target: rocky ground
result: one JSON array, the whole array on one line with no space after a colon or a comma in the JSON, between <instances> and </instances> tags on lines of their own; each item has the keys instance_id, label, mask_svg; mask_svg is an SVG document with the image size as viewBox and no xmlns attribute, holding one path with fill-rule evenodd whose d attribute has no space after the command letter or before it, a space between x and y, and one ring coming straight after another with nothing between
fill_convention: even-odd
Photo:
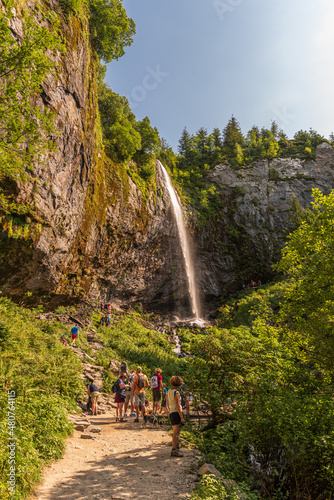
<instances>
[{"instance_id":1,"label":"rocky ground","mask_svg":"<svg viewBox=\"0 0 334 500\"><path fill-rule=\"evenodd\" d=\"M46 500L66 499L77 500L93 499L108 500L122 500L126 499L137 500L162 500L190 498L196 482L199 457L197 450L183 449L183 458L171 457L171 437L168 433L168 427L155 429L151 423L145 427L140 423L134 423L132 417L123 423L116 423L113 407L104 414L88 417L76 415L70 416L77 429L72 437L68 439L65 456L44 471L42 483L35 491L31 499ZM104 405L106 409L110 405Z\"/></svg>"}]
</instances>

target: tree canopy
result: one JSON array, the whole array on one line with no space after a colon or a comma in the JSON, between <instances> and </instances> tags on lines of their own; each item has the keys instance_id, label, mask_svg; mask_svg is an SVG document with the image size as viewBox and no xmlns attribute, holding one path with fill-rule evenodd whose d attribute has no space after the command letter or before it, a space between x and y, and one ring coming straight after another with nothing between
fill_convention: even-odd
<instances>
[{"instance_id":1,"label":"tree canopy","mask_svg":"<svg viewBox=\"0 0 334 500\"><path fill-rule=\"evenodd\" d=\"M312 210L305 211L303 219L299 227L289 236L289 240L286 246L282 251L282 260L277 264L276 269L283 272L291 281L291 285L286 294L286 300L282 306L280 319L283 331L288 339L293 343L299 358L310 359L320 368L332 371L334 367L334 254L334 192L327 196L321 193L317 188L313 190L314 201L312 205Z\"/></svg>"},{"instance_id":2,"label":"tree canopy","mask_svg":"<svg viewBox=\"0 0 334 500\"><path fill-rule=\"evenodd\" d=\"M124 48L131 45L136 31L134 21L128 17L122 4L122 0L89 0L90 17L89 21L92 44L98 55L103 61L107 63L124 55Z\"/></svg>"}]
</instances>

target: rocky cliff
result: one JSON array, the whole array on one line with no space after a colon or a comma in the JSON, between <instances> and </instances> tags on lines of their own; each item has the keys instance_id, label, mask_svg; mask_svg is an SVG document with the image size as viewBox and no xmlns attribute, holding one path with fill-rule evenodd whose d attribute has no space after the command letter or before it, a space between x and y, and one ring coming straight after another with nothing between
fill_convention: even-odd
<instances>
[{"instance_id":1,"label":"rocky cliff","mask_svg":"<svg viewBox=\"0 0 334 500\"><path fill-rule=\"evenodd\" d=\"M260 160L248 168L235 171L228 164L218 165L209 172L207 180L217 185L224 200L224 207L219 216L198 235L198 259L201 264L202 293L208 300L212 297L239 289L244 281L257 280L265 281L273 276L272 265L280 258L280 251L287 239L288 234L294 227L292 205L306 208L312 202L312 189L317 188L327 195L334 188L334 149L327 143L322 143L317 147L316 160L308 161L295 158L278 158L270 161L266 159Z\"/></svg>"},{"instance_id":2,"label":"rocky cliff","mask_svg":"<svg viewBox=\"0 0 334 500\"><path fill-rule=\"evenodd\" d=\"M87 35L87 25L73 17L61 21L67 49L65 55L58 53L58 73L48 77L38 98L39 107L47 106L56 111L54 142L57 148L37 164L25 183L3 183L1 187L19 202L32 206L31 215L23 222L35 224L37 228L28 238L11 238L3 223L0 238L1 269L0 282L3 292L19 297L28 297L35 304L44 297L85 297L95 301L118 300L127 303L140 302L150 309L187 312L189 299L181 252L169 199L161 173L157 167L155 184L144 193L131 178L131 164L123 166L112 163L103 153L97 110L96 61L92 58ZM311 203L311 191L314 186L328 193L334 186L334 151L327 143L318 147L316 161L292 159L261 160L248 169L235 171L227 165L218 165L208 173L207 181L218 187L225 206L213 221L200 231L193 230L196 253L197 277L202 298L209 303L213 298L240 288L244 279L266 280L272 275L271 266L277 259L286 238L286 230L290 227L289 212L293 195L298 198L303 207ZM13 19L12 31L19 35L21 27L19 17Z\"/></svg>"}]
</instances>

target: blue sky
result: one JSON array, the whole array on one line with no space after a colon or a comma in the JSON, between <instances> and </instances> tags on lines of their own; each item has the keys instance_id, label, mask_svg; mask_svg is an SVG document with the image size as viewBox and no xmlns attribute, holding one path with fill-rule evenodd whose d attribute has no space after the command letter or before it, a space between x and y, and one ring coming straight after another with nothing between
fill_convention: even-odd
<instances>
[{"instance_id":1,"label":"blue sky","mask_svg":"<svg viewBox=\"0 0 334 500\"><path fill-rule=\"evenodd\" d=\"M115 92L127 96L138 120L148 115L152 124L175 150L184 126L193 134L201 127L206 127L210 133L214 127L224 128L233 113L245 134L254 125L269 127L273 119L291 138L297 130L313 128L326 137L334 130L334 62L334 2L329 0L231 0L123 0L128 15L136 22L136 33L133 44L122 58L109 64L106 80Z\"/></svg>"}]
</instances>

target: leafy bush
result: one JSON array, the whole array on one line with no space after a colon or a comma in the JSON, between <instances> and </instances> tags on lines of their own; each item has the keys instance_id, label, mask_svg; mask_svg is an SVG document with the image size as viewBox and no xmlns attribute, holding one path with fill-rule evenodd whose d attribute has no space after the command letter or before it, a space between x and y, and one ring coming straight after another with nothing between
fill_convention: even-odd
<instances>
[{"instance_id":1,"label":"leafy bush","mask_svg":"<svg viewBox=\"0 0 334 500\"><path fill-rule=\"evenodd\" d=\"M40 476L42 467L53 460L60 457L64 449L65 438L71 433L72 429L67 417L68 410L76 407L75 401L85 390L79 375L81 371L81 364L77 357L60 342L61 335L68 330L62 325L39 321L34 318L34 312L18 307L6 298L0 298L0 383L1 389L0 396L0 496L5 499L9 497L7 478L8 469L9 437L7 397L8 391L15 393L15 421L16 455L15 459L16 475L16 498L25 498L31 491Z\"/></svg>"},{"instance_id":2,"label":"leafy bush","mask_svg":"<svg viewBox=\"0 0 334 500\"><path fill-rule=\"evenodd\" d=\"M298 500L303 499L327 500L334 487L334 429L333 424L334 408L331 375L324 370L318 370L311 357L299 359L289 342L282 342L280 330L274 326L275 311L264 298L264 292L257 317L255 304L251 328L233 328L221 331L215 328L208 329L206 334L195 337L190 348L195 357L188 359L187 382L194 395L201 400L212 413L211 420L203 432L193 431L193 438L204 455L205 460L215 464L224 476L239 481L245 481L265 498ZM273 304L278 299L273 295Z\"/></svg>"},{"instance_id":3,"label":"leafy bush","mask_svg":"<svg viewBox=\"0 0 334 500\"><path fill-rule=\"evenodd\" d=\"M192 494L191 500L238 500L238 497L229 495L228 494L221 480L217 478L213 475L205 475L201 480L200 484L196 488L193 495Z\"/></svg>"}]
</instances>

